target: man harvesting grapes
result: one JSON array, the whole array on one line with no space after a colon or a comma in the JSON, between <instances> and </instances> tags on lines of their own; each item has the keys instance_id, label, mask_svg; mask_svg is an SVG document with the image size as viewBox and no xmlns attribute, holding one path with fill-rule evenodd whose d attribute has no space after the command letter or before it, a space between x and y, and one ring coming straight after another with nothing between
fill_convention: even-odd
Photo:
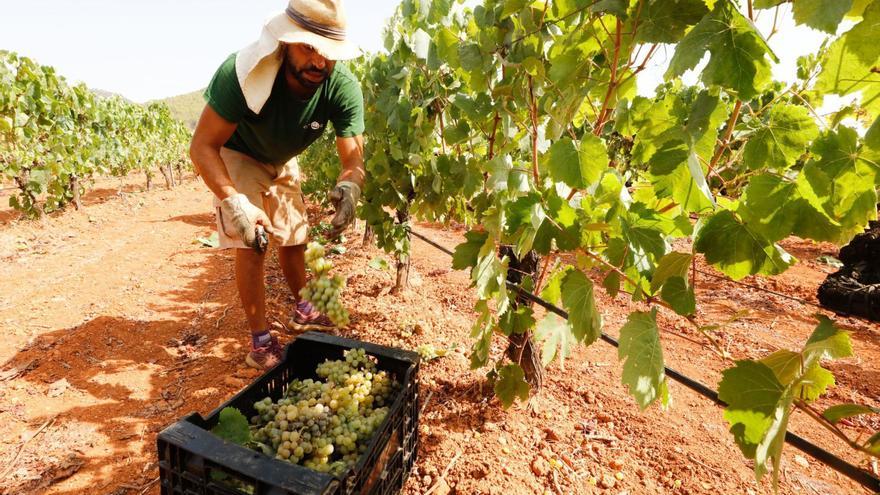
<instances>
[{"instance_id":1,"label":"man harvesting grapes","mask_svg":"<svg viewBox=\"0 0 880 495\"><path fill-rule=\"evenodd\" d=\"M275 337L269 334L265 311L264 263L267 232L278 246L278 258L288 285L298 301L289 324L294 330L332 329L332 322L298 294L306 282L305 253L308 226L296 158L322 134L329 120L333 125L342 170L337 183L329 195L336 208L330 235L336 237L354 220L354 212L365 176L363 157L363 99L360 86L348 68L335 62L354 58L360 55L358 47L346 39L346 21L341 0L291 0L286 10L266 22L259 40L229 57L216 72L204 94L207 102L195 131L190 150L192 160L209 189L215 194L215 210L221 248L235 248L235 271L237 287L252 337L252 346L245 362L258 369L270 368L280 360L281 349Z\"/></svg>"}]
</instances>

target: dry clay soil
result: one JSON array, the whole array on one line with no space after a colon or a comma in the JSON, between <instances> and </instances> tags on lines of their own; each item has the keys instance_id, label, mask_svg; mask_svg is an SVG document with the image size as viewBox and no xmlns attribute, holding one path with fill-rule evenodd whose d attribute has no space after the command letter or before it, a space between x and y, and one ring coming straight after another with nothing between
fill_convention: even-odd
<instances>
[{"instance_id":1,"label":"dry clay soil","mask_svg":"<svg viewBox=\"0 0 880 495\"><path fill-rule=\"evenodd\" d=\"M104 181L86 197L86 208L54 215L43 221L20 220L12 211L0 211L0 449L0 493L103 494L159 494L155 441L158 431L191 412L208 413L258 376L243 365L247 344L243 313L238 305L230 253L200 246L195 240L213 231L209 192L191 178L173 190L144 191L132 181ZM421 241L414 241L411 289L392 294L393 273L368 267L370 260L384 255L374 247L362 247L357 231L351 231L345 255L335 258L338 271L349 279L344 301L352 312L352 324L340 335L414 350L420 343L454 349L445 357L424 364L420 375L422 408L418 459L404 493L515 494L770 493L769 481L758 483L731 438L718 407L675 382L669 383L674 402L666 412L654 406L642 414L620 381L621 367L614 349L602 343L576 348L563 367L550 365L543 390L526 403L504 411L493 397L484 370L470 371L468 356L475 298L466 272L452 271L448 257ZM716 335L734 358L757 358L780 348L799 348L815 326L814 307L701 274L697 276L699 323L717 323L747 310ZM856 357L829 364L839 381L819 406L847 400L880 407L880 330L876 324L840 317L835 320L851 333ZM715 388L725 366L684 321L661 311L666 363ZM790 446L783 457L780 493L859 494L867 491ZM780 278L745 281L815 303L814 289L832 268L816 261L822 255L835 255L836 248L792 239L783 245L802 262ZM869 464L801 415L795 413L792 430L870 470ZM284 322L293 301L273 258L266 269L270 315ZM598 301L608 333L615 335L634 305L622 297L613 300L602 292ZM455 247L464 231L420 224L416 228L444 246ZM880 429L876 419L861 419L843 427L851 437ZM500 357L506 344L497 336L492 356ZM296 337L282 332L283 342ZM313 207L313 220L322 215Z\"/></svg>"}]
</instances>

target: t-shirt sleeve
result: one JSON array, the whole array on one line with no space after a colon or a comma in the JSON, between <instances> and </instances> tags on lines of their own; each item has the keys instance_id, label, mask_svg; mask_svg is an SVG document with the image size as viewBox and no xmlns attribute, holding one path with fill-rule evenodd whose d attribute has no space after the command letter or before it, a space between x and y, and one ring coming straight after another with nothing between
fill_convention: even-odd
<instances>
[{"instance_id":1,"label":"t-shirt sleeve","mask_svg":"<svg viewBox=\"0 0 880 495\"><path fill-rule=\"evenodd\" d=\"M365 128L364 121L364 103L361 87L355 78L349 73L340 78L339 89L334 96L334 108L330 119L333 124L336 137L350 137L363 134Z\"/></svg>"},{"instance_id":2,"label":"t-shirt sleeve","mask_svg":"<svg viewBox=\"0 0 880 495\"><path fill-rule=\"evenodd\" d=\"M215 112L228 121L235 123L242 121L246 115L248 108L236 74L235 63L237 55L233 54L225 60L214 75L203 95L207 103Z\"/></svg>"}]
</instances>

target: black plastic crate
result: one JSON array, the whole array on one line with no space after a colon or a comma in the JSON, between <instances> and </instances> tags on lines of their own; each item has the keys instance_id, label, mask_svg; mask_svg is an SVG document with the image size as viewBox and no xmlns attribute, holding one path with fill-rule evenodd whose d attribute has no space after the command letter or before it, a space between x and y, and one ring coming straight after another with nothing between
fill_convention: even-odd
<instances>
[{"instance_id":1,"label":"black plastic crate","mask_svg":"<svg viewBox=\"0 0 880 495\"><path fill-rule=\"evenodd\" d=\"M282 362L214 411L206 419L195 413L162 430L157 439L161 490L162 495L243 495L394 494L401 489L413 466L418 448L418 380L419 356L415 353L309 331L301 335L287 346ZM272 458L254 450L228 442L212 434L209 430L218 423L220 411L226 407L238 408L248 419L256 414L252 404L266 397L278 400L293 379L316 378L315 368L326 359L341 359L344 351L353 348L364 348L368 354L377 357L377 367L392 374L401 386L389 409L389 413L370 441L367 451L343 477L337 477Z\"/></svg>"}]
</instances>

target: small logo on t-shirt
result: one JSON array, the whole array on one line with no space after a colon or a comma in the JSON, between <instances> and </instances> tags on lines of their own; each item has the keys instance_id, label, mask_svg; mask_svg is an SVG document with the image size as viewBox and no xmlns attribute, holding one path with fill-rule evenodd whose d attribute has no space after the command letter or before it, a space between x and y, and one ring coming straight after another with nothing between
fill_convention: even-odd
<instances>
[{"instance_id":1,"label":"small logo on t-shirt","mask_svg":"<svg viewBox=\"0 0 880 495\"><path fill-rule=\"evenodd\" d=\"M303 127L307 129L317 130L321 129L323 126L320 122L314 121L307 125Z\"/></svg>"}]
</instances>

